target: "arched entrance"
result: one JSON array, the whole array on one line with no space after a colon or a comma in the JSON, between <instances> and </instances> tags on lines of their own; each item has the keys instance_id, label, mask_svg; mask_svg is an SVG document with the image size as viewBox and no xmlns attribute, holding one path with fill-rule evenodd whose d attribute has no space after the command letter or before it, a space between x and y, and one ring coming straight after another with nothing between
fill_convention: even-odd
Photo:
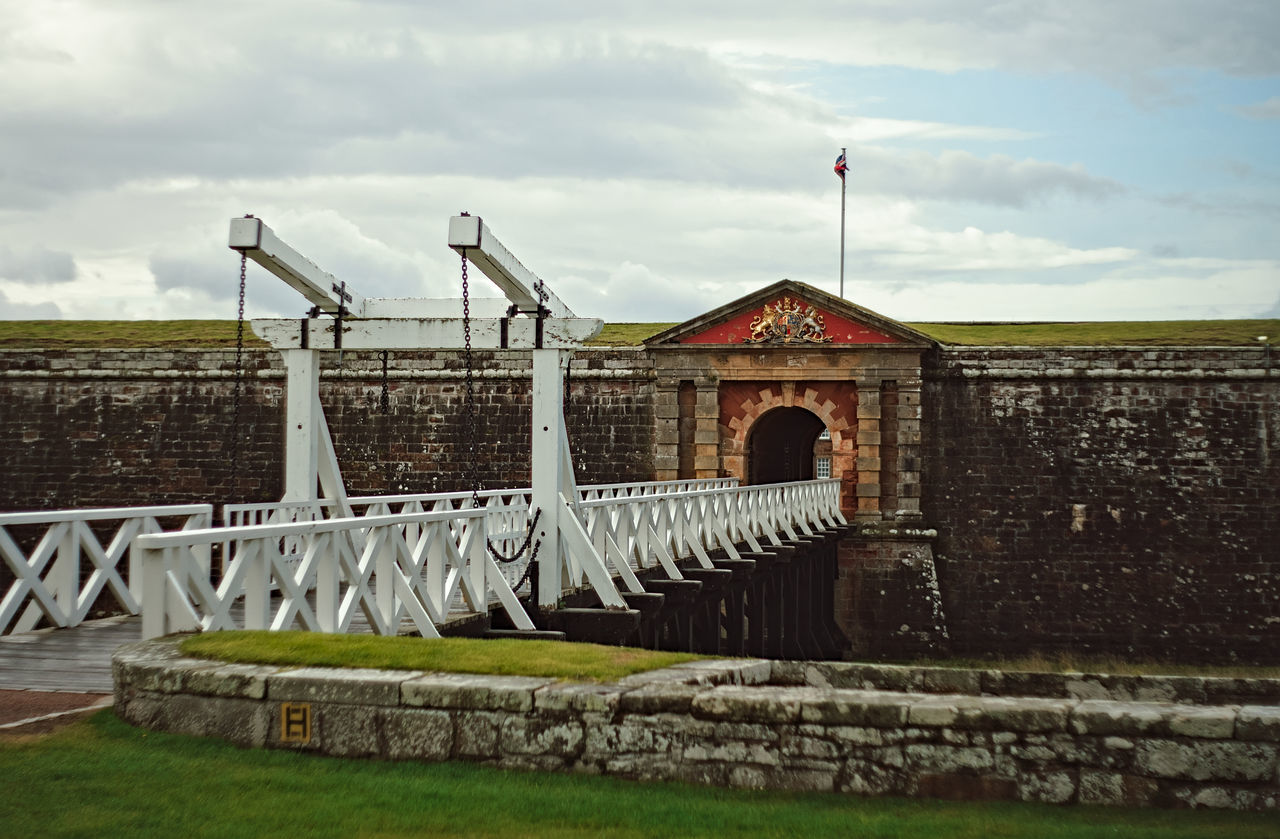
<instances>
[{"instance_id":1,"label":"arched entrance","mask_svg":"<svg viewBox=\"0 0 1280 839\"><path fill-rule=\"evenodd\" d=\"M814 445L825 426L820 418L808 410L797 407L781 407L765 412L751 427L747 444L748 484L763 484L814 479Z\"/></svg>"}]
</instances>

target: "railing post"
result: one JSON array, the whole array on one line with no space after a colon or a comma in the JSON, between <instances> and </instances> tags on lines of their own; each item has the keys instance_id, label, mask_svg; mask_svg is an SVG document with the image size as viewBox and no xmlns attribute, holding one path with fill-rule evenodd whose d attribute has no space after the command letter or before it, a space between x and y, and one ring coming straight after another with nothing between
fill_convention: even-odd
<instances>
[{"instance_id":1,"label":"railing post","mask_svg":"<svg viewBox=\"0 0 1280 839\"><path fill-rule=\"evenodd\" d=\"M164 549L152 549L139 547L136 541L130 548L130 568L140 573L138 598L140 603L142 615L142 640L163 636L167 633L167 617L166 612L168 604L166 593L167 586Z\"/></svg>"}]
</instances>

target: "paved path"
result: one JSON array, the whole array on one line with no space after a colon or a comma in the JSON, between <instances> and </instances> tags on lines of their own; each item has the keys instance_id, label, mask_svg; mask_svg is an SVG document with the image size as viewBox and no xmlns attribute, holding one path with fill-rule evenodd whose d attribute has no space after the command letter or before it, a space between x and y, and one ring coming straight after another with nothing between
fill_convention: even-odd
<instances>
[{"instance_id":1,"label":"paved path","mask_svg":"<svg viewBox=\"0 0 1280 839\"><path fill-rule=\"evenodd\" d=\"M140 617L123 616L90 621L71 629L44 630L16 635L0 636L0 690L34 690L82 693L111 693L113 689L111 669L111 655L120 644L141 639Z\"/></svg>"}]
</instances>

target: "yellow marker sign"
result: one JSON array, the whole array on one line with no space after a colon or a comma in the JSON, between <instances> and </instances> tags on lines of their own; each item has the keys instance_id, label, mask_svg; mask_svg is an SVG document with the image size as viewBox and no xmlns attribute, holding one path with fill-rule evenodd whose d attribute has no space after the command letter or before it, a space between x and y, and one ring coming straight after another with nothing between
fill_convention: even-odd
<instances>
[{"instance_id":1,"label":"yellow marker sign","mask_svg":"<svg viewBox=\"0 0 1280 839\"><path fill-rule=\"evenodd\" d=\"M309 743L311 736L311 703L297 703L283 702L281 706L281 734L280 739L282 743L293 743L304 744Z\"/></svg>"}]
</instances>

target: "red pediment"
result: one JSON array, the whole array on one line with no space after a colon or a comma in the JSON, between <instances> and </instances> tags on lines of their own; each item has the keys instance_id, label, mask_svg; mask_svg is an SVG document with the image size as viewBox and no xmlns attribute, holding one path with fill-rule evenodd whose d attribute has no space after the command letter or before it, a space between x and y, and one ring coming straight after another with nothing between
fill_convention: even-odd
<instances>
[{"instance_id":1,"label":"red pediment","mask_svg":"<svg viewBox=\"0 0 1280 839\"><path fill-rule=\"evenodd\" d=\"M647 345L702 344L800 348L840 345L896 344L916 346L932 344L931 338L904 325L805 284L786 280L679 325L649 339Z\"/></svg>"}]
</instances>

